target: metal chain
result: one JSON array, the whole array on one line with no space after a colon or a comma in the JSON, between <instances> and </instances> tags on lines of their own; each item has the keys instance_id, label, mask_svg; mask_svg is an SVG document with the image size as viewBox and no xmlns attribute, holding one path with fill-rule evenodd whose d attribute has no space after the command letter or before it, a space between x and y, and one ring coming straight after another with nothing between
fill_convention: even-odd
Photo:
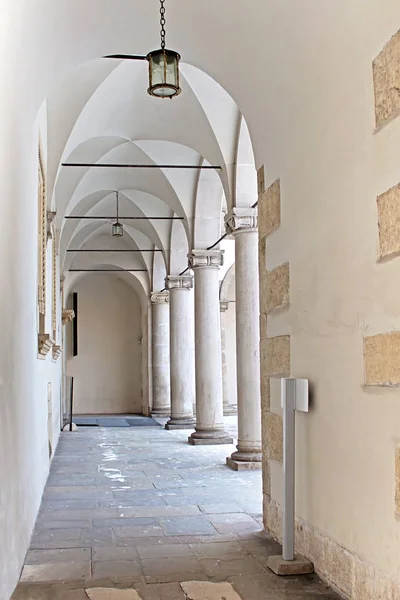
<instances>
[{"instance_id":1,"label":"metal chain","mask_svg":"<svg viewBox=\"0 0 400 600\"><path fill-rule=\"evenodd\" d=\"M117 224L119 221L119 193L120 192L116 191L116 212Z\"/></svg>"},{"instance_id":2,"label":"metal chain","mask_svg":"<svg viewBox=\"0 0 400 600\"><path fill-rule=\"evenodd\" d=\"M165 15L165 5L164 7L165 0L160 0L160 21L161 29L160 33L161 41L161 49L165 50L165 35L166 37L165 26L166 22Z\"/></svg>"}]
</instances>

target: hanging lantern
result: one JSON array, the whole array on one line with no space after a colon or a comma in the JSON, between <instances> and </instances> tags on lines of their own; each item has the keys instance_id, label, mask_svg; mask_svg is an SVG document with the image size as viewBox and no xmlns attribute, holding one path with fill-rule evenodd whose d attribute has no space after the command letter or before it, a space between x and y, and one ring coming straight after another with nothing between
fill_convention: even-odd
<instances>
[{"instance_id":1,"label":"hanging lantern","mask_svg":"<svg viewBox=\"0 0 400 600\"><path fill-rule=\"evenodd\" d=\"M122 237L123 235L123 226L119 221L119 193L120 192L116 191L116 221L112 226L112 236L117 237Z\"/></svg>"},{"instance_id":2,"label":"hanging lantern","mask_svg":"<svg viewBox=\"0 0 400 600\"><path fill-rule=\"evenodd\" d=\"M164 98L171 98L177 95L182 91L179 85L179 64L180 56L177 52L165 49L165 9L164 4L165 0L160 0L161 8L160 6L161 44L161 49L150 52L146 57L149 63L149 84L148 93L153 96Z\"/></svg>"},{"instance_id":3,"label":"hanging lantern","mask_svg":"<svg viewBox=\"0 0 400 600\"><path fill-rule=\"evenodd\" d=\"M117 222L112 225L112 235L115 237L122 237L123 235L123 226L121 223Z\"/></svg>"}]
</instances>

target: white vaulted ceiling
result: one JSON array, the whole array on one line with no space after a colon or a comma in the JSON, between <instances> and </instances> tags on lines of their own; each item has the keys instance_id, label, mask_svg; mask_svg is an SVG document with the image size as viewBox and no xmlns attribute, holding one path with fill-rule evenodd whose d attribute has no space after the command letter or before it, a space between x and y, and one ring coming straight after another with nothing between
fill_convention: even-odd
<instances>
[{"instance_id":1,"label":"white vaulted ceiling","mask_svg":"<svg viewBox=\"0 0 400 600\"><path fill-rule=\"evenodd\" d=\"M235 205L236 174L244 170L236 164L239 154L246 155L243 160L251 162L249 177L250 195L254 202L255 173L253 157L239 149L251 145L247 128L236 104L223 88L210 77L192 65L181 64L181 95L171 100L154 98L147 94L148 79L147 62L99 58L83 64L70 73L47 97L47 149L48 187L52 208L57 211L57 228L60 232L60 248L62 269L107 268L142 269L147 272L132 272L146 293L163 285L165 274L179 272L187 267L187 255L192 247L205 248L215 242L221 234L222 212ZM109 163L152 165L218 165L222 170L176 169L83 168L62 166L62 162ZM124 221L124 237L119 239L111 238L111 226L116 211L115 190L120 192L120 216L140 217L140 219ZM72 253L72 249L91 249L106 248L110 250L146 250L143 252ZM66 220L65 215L86 217L111 216L111 221L82 219ZM166 217L164 221L150 217ZM238 140L245 135L246 142Z\"/></svg>"}]
</instances>

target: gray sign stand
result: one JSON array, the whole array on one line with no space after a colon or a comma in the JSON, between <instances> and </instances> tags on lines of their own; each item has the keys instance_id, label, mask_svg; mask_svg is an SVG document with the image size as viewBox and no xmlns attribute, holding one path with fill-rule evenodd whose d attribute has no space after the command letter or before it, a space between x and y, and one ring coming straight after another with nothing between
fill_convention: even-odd
<instances>
[{"instance_id":1,"label":"gray sign stand","mask_svg":"<svg viewBox=\"0 0 400 600\"><path fill-rule=\"evenodd\" d=\"M295 575L312 573L314 569L312 563L302 556L295 553L295 411L308 412L309 408L309 392L307 379L283 378L281 382L281 404L283 411L283 474L284 478L283 501L283 529L282 536L283 540L282 555L269 557L267 565L276 575Z\"/></svg>"}]
</instances>

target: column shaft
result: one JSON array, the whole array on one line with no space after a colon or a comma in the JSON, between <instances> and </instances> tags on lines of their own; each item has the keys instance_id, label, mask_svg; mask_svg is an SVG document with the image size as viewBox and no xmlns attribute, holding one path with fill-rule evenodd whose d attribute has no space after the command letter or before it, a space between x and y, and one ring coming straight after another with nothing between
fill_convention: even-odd
<instances>
[{"instance_id":1,"label":"column shaft","mask_svg":"<svg viewBox=\"0 0 400 600\"><path fill-rule=\"evenodd\" d=\"M235 236L235 268L237 367L238 421L238 439L237 452L233 453L227 460L228 465L237 470L244 468L260 468L262 459L261 426L260 370L259 351L259 297L257 214L256 209L244 209L236 208L226 217L227 229Z\"/></svg>"},{"instance_id":2,"label":"column shaft","mask_svg":"<svg viewBox=\"0 0 400 600\"><path fill-rule=\"evenodd\" d=\"M190 429L194 427L193 408L195 391L193 383L191 359L192 359L190 336L190 321L193 317L192 305L190 296L194 278L190 275L178 276L170 276L166 277L166 285L170 292L170 374L171 396L171 417L166 425L166 429Z\"/></svg>"},{"instance_id":3,"label":"column shaft","mask_svg":"<svg viewBox=\"0 0 400 600\"><path fill-rule=\"evenodd\" d=\"M196 376L196 430L189 438L190 444L229 444L233 441L224 429L222 391L222 370L220 324L219 291L218 270L222 260L222 252L218 250L209 251L203 250L194 250L189 258L195 274L195 354Z\"/></svg>"},{"instance_id":4,"label":"column shaft","mask_svg":"<svg viewBox=\"0 0 400 600\"><path fill-rule=\"evenodd\" d=\"M170 409L171 404L170 399L170 350L169 329L170 325L169 320L169 292L162 293L154 293L151 295L152 311L152 363L153 385L153 403L152 414L156 416L168 416L171 414Z\"/></svg>"},{"instance_id":5,"label":"column shaft","mask_svg":"<svg viewBox=\"0 0 400 600\"><path fill-rule=\"evenodd\" d=\"M221 345L222 367L223 395L223 412L224 416L233 415L237 415L237 409L236 405L230 403L229 392L229 384L228 361L227 356L226 333L226 313L229 307L229 303L222 301L220 303L221 336Z\"/></svg>"}]
</instances>

